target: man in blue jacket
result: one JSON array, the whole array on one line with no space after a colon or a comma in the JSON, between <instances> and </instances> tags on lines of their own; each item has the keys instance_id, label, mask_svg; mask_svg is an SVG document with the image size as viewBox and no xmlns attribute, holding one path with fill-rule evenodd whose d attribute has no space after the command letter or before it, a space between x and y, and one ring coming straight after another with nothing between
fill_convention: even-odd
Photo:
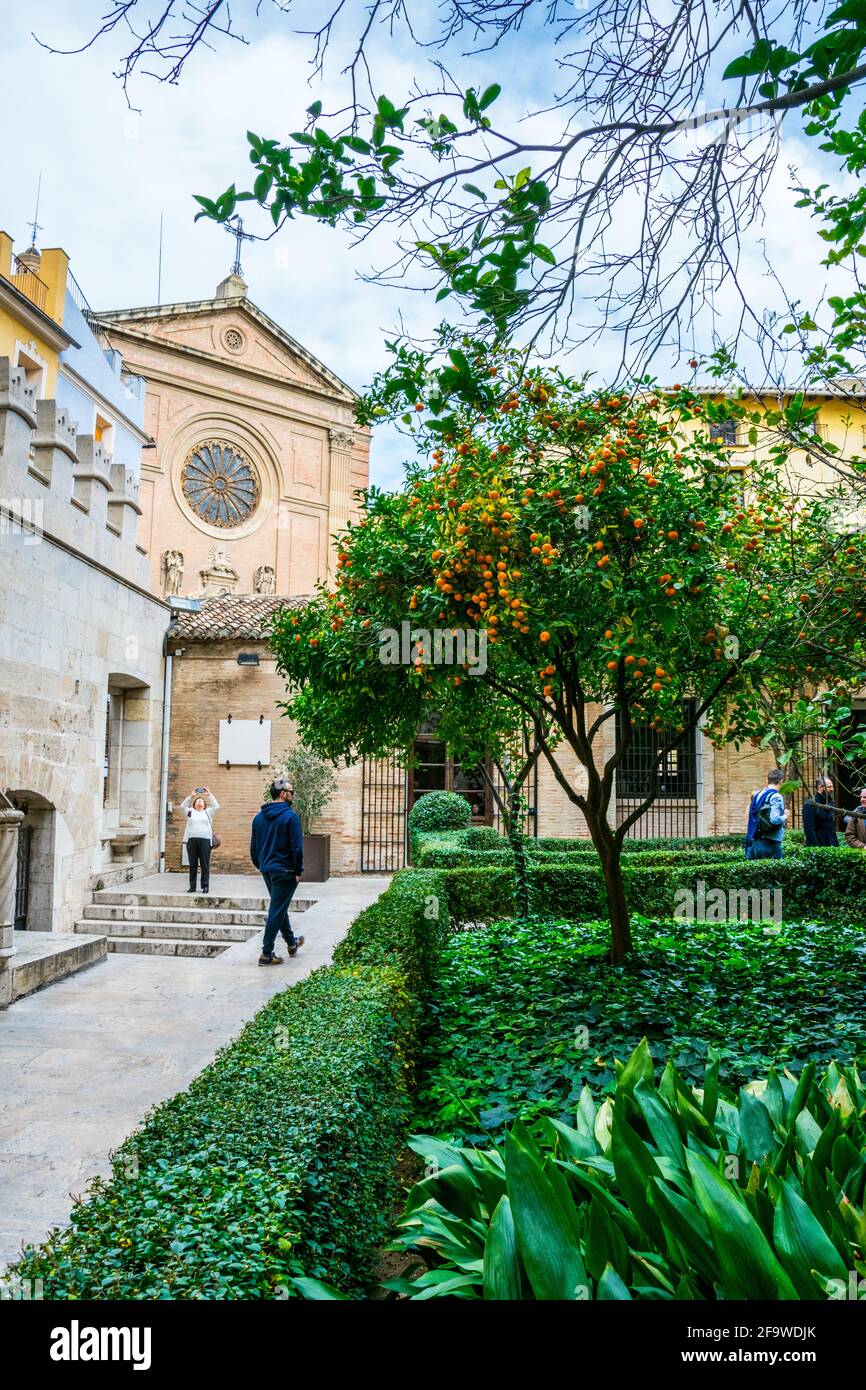
<instances>
[{"instance_id":1,"label":"man in blue jacket","mask_svg":"<svg viewBox=\"0 0 866 1390\"><path fill-rule=\"evenodd\" d=\"M775 768L768 771L766 788L753 794L750 804L745 849L746 858L751 860L764 858L781 859L783 855L783 837L788 814L780 791L783 775L779 769Z\"/></svg>"},{"instance_id":2,"label":"man in blue jacket","mask_svg":"<svg viewBox=\"0 0 866 1390\"><path fill-rule=\"evenodd\" d=\"M270 896L270 902L259 966L282 964L282 957L275 955L273 950L277 934L281 934L286 942L289 956L294 956L304 941L304 936L294 937L289 919L288 909L303 870L303 842L300 819L292 807L293 786L284 779L277 779L270 786L271 802L263 805L252 823L250 854L254 866L261 872Z\"/></svg>"}]
</instances>

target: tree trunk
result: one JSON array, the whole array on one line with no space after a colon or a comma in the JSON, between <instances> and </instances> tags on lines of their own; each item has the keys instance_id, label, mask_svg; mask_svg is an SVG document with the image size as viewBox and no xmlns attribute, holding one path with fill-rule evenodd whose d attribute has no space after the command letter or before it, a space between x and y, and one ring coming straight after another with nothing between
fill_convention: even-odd
<instances>
[{"instance_id":1,"label":"tree trunk","mask_svg":"<svg viewBox=\"0 0 866 1390\"><path fill-rule=\"evenodd\" d=\"M508 797L508 810L504 817L506 833L514 856L515 886L515 903L519 917L525 920L531 915L531 895L528 866L525 845L525 838L522 832L522 798L519 792Z\"/></svg>"},{"instance_id":2,"label":"tree trunk","mask_svg":"<svg viewBox=\"0 0 866 1390\"><path fill-rule=\"evenodd\" d=\"M619 964L632 949L632 940L621 859L621 847L605 816L593 816L589 813L587 819L591 835L599 855L604 881L611 936L611 963Z\"/></svg>"}]
</instances>

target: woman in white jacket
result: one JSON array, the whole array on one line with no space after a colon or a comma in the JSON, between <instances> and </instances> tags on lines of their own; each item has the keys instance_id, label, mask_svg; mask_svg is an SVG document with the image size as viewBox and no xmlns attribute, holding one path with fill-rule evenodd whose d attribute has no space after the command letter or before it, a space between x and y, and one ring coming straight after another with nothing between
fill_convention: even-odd
<instances>
[{"instance_id":1,"label":"woman in white jacket","mask_svg":"<svg viewBox=\"0 0 866 1390\"><path fill-rule=\"evenodd\" d=\"M212 822L213 816L219 809L219 803L207 788L200 788L186 798L181 806L186 818L182 852L189 865L189 893L195 893L199 864L201 868L201 894L208 894L210 858L214 835Z\"/></svg>"}]
</instances>

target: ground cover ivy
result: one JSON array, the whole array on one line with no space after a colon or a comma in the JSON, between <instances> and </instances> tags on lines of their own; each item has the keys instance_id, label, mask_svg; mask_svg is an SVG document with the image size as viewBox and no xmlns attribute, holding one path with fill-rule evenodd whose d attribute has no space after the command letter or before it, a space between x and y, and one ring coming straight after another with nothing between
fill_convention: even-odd
<instances>
[{"instance_id":1,"label":"ground cover ivy","mask_svg":"<svg viewBox=\"0 0 866 1390\"><path fill-rule=\"evenodd\" d=\"M655 1061L669 1057L688 1082L701 1084L710 1047L718 1054L721 1080L732 1086L744 1084L776 1064L798 1070L807 1061L848 1060L866 1051L866 1018L862 1006L866 976L866 946L861 925L839 926L801 920L778 927L749 922L703 924L638 919L634 958L613 969L607 958L607 928L605 922L501 922L485 930L453 932L440 953L437 994L430 1007L416 1123L430 1133L484 1143L520 1115L531 1123L546 1114L568 1121L587 1082L596 1094L610 1092L615 1086L615 1059L626 1059L645 1036Z\"/></svg>"}]
</instances>

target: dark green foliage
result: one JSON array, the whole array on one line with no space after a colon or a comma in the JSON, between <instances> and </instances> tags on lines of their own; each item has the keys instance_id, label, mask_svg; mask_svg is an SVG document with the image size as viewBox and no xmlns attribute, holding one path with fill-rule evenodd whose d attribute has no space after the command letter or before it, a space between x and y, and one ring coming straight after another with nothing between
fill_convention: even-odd
<instances>
[{"instance_id":1,"label":"dark green foliage","mask_svg":"<svg viewBox=\"0 0 866 1390\"><path fill-rule=\"evenodd\" d=\"M401 873L380 900L357 917L331 965L274 997L184 1092L155 1108L113 1157L111 1180L97 1181L73 1212L70 1228L24 1254L13 1272L21 1278L41 1279L47 1299L263 1299L296 1296L295 1276L323 1279L358 1297L371 1285L373 1252L387 1230L395 1164L405 1133L407 1089L414 1068L420 992L428 980L440 927L447 921L444 890L435 873ZM442 916L426 915L432 900Z\"/></svg>"},{"instance_id":2,"label":"dark green foliage","mask_svg":"<svg viewBox=\"0 0 866 1390\"><path fill-rule=\"evenodd\" d=\"M865 1273L863 1204L866 1179L866 1093L856 1067L805 1067L799 1075L774 1070L738 1093L720 1087L713 1055L693 1090L669 1061L657 1079L650 1049L644 1039L618 1068L615 1086L603 1102L584 1089L567 1123L543 1120L535 1137L516 1121L498 1151L463 1148L420 1136L412 1141L430 1174L411 1189L393 1248L418 1254L427 1266L417 1278L390 1280L387 1286L413 1298L450 1297L520 1300L783 1300L848 1298L850 1283Z\"/></svg>"},{"instance_id":3,"label":"dark green foliage","mask_svg":"<svg viewBox=\"0 0 866 1390\"><path fill-rule=\"evenodd\" d=\"M669 838L663 837L640 839L625 839L622 844L622 851L624 855L657 851L670 851L689 850L735 852L743 849L743 834L688 838ZM565 839L547 837L527 841L529 846L537 852L558 854L575 852L596 855L595 847L588 838ZM796 837L802 840L801 832L788 832L786 840Z\"/></svg>"},{"instance_id":4,"label":"dark green foliage","mask_svg":"<svg viewBox=\"0 0 866 1390\"><path fill-rule=\"evenodd\" d=\"M471 808L466 798L454 793L442 791L435 791L426 794L418 799L410 811L408 819L410 831L417 832L465 829L469 827L471 822Z\"/></svg>"},{"instance_id":5,"label":"dark green foliage","mask_svg":"<svg viewBox=\"0 0 866 1390\"><path fill-rule=\"evenodd\" d=\"M433 832L460 831L467 833L471 826L471 808L466 798L450 792L434 791L419 798L409 812L408 825L411 862L416 862L422 834Z\"/></svg>"},{"instance_id":6,"label":"dark green foliage","mask_svg":"<svg viewBox=\"0 0 866 1390\"><path fill-rule=\"evenodd\" d=\"M500 867L461 867L438 870L438 877L444 885L448 903L451 926L489 921L501 916L511 915L514 910L514 875L511 865Z\"/></svg>"},{"instance_id":7,"label":"dark green foliage","mask_svg":"<svg viewBox=\"0 0 866 1390\"><path fill-rule=\"evenodd\" d=\"M521 1114L531 1124L546 1114L571 1122L585 1083L598 1092L614 1088L616 1058L627 1058L645 1035L654 1059L669 1057L689 1082L700 1085L711 1046L717 1052L721 1077L729 1085L745 1084L775 1063L797 1070L810 1058L824 1065L833 1057L846 1061L866 1051L866 954L861 923L845 927L793 922L768 933L759 923L700 924L636 919L634 956L617 969L607 963L607 923L503 922L484 931L456 932L449 937L439 968L437 997L425 1046L425 1077L420 1096L420 1123L433 1132L481 1142Z\"/></svg>"},{"instance_id":8,"label":"dark green foliage","mask_svg":"<svg viewBox=\"0 0 866 1390\"><path fill-rule=\"evenodd\" d=\"M396 875L386 894L360 913L332 955L336 966L375 965L399 968L406 977L408 987L414 996L420 997L429 984L438 947L448 922L448 903L446 887L441 875L432 871L406 870Z\"/></svg>"},{"instance_id":9,"label":"dark green foliage","mask_svg":"<svg viewBox=\"0 0 866 1390\"><path fill-rule=\"evenodd\" d=\"M629 908L649 916L669 917L677 911L677 890L687 888L694 892L700 880L710 889L751 892L781 888L785 917L817 915L824 920L855 921L861 918L866 892L866 854L846 847L810 849L804 847L780 860L747 861L742 855L725 854L707 860L689 851L629 856L623 867ZM594 858L572 855L559 860L547 857L535 861L531 871L535 912L540 916L561 915L580 921L603 915L605 898L600 870ZM440 867L454 925L482 921L510 913L512 870L505 865L465 850L452 857L458 868ZM444 857L438 850L424 851L424 862L443 865Z\"/></svg>"}]
</instances>

